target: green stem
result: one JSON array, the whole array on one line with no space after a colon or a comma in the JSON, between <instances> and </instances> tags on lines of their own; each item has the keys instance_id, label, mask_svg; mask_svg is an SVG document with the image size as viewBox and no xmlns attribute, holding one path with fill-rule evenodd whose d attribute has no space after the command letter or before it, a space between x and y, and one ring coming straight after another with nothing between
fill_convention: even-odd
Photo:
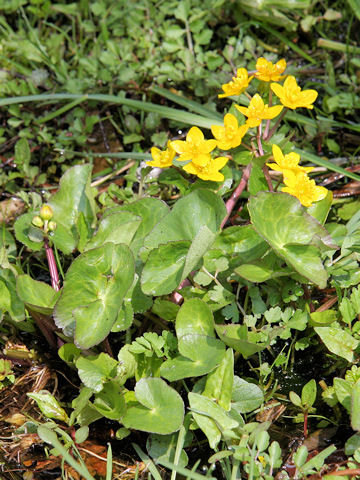
<instances>
[{"instance_id":1,"label":"green stem","mask_svg":"<svg viewBox=\"0 0 360 480\"><path fill-rule=\"evenodd\" d=\"M272 128L266 137L264 137L264 140L268 141L273 135L278 127L280 123L284 117L288 109L285 107L282 111L274 126Z\"/></svg>"}]
</instances>

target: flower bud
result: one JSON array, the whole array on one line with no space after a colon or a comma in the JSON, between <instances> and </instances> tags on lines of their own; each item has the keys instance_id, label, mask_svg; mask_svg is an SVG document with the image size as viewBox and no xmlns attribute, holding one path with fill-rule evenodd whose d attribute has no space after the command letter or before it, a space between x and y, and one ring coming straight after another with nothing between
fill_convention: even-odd
<instances>
[{"instance_id":1,"label":"flower bud","mask_svg":"<svg viewBox=\"0 0 360 480\"><path fill-rule=\"evenodd\" d=\"M37 227L40 228L42 228L44 225L44 223L41 217L37 215L38 216L34 216L32 220L32 224Z\"/></svg>"},{"instance_id":2,"label":"flower bud","mask_svg":"<svg viewBox=\"0 0 360 480\"><path fill-rule=\"evenodd\" d=\"M51 220L48 224L48 230L51 231L55 231L57 227L57 226L56 222L52 221Z\"/></svg>"},{"instance_id":3,"label":"flower bud","mask_svg":"<svg viewBox=\"0 0 360 480\"><path fill-rule=\"evenodd\" d=\"M51 220L53 213L52 209L49 205L43 204L40 210L40 216L44 221L47 220Z\"/></svg>"}]
</instances>

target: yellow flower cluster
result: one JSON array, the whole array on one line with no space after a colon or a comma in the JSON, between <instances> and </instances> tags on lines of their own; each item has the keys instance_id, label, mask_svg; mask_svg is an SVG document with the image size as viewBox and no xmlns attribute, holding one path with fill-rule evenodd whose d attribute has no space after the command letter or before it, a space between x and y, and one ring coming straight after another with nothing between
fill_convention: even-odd
<instances>
[{"instance_id":1,"label":"yellow flower cluster","mask_svg":"<svg viewBox=\"0 0 360 480\"><path fill-rule=\"evenodd\" d=\"M151 148L152 161L146 163L150 166L164 168L171 166L177 153L179 161L189 162L182 168L188 173L193 174L204 180L223 181L224 177L220 170L224 167L228 160L225 156L213 158L211 154L216 147L221 150L228 150L238 147L249 129L261 126L263 120L268 120L267 129L270 121L279 115L283 111L284 107L292 109L303 107L312 109L318 94L315 90L301 90L293 76L288 76L283 85L276 83L284 78L282 75L286 68L286 62L283 58L274 64L262 57L256 61L256 71L251 74L244 68L237 69L237 74L229 83L222 85L223 92L217 96L221 98L242 94L247 89L254 78L261 81L270 83L271 91L280 99L280 104L276 105L266 104L259 94L255 94L250 100L248 107L235 105L236 109L246 117L246 123L240 126L237 119L231 112L224 115L223 126L215 125L211 126L211 131L214 138L206 140L201 130L197 127L192 127L184 140L169 141L166 150L162 151L155 147ZM291 172L283 176L286 186L282 191L299 191L299 184L305 185L306 191L319 192L322 187L313 186L313 180L308 179L307 174L311 169L298 166L299 160L297 154L293 153L283 156L278 146L274 145L277 163L267 164L273 169L284 172ZM303 198L315 198L316 194L307 195L303 194L294 195ZM304 200L307 204L310 200Z\"/></svg>"},{"instance_id":2,"label":"yellow flower cluster","mask_svg":"<svg viewBox=\"0 0 360 480\"><path fill-rule=\"evenodd\" d=\"M313 167L303 167L299 165L300 155L294 152L284 155L283 154L279 146L273 144L272 149L274 159L276 163L267 163L267 166L274 170L281 172L283 175L283 180L285 185L282 189L282 191L298 198L302 205L309 207L315 202L321 200L327 196L327 189L316 185L315 181L310 179L307 174L308 173L313 170Z\"/></svg>"}]
</instances>

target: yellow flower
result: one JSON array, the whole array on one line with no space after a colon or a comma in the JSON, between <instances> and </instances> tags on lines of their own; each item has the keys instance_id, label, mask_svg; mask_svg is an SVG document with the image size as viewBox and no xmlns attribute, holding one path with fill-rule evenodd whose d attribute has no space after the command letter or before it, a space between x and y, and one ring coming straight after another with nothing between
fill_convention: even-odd
<instances>
[{"instance_id":1,"label":"yellow flower","mask_svg":"<svg viewBox=\"0 0 360 480\"><path fill-rule=\"evenodd\" d=\"M255 77L260 80L268 82L273 81L278 81L282 78L281 75L286 68L286 63L285 59L282 59L275 64L271 62L266 60L266 59L262 57L257 60L256 67L257 72L255 73Z\"/></svg>"},{"instance_id":2,"label":"yellow flower","mask_svg":"<svg viewBox=\"0 0 360 480\"><path fill-rule=\"evenodd\" d=\"M295 109L301 107L313 109L313 104L316 99L319 93L315 90L307 90L301 91L301 88L297 84L295 77L289 75L286 79L283 86L277 83L272 83L271 86L272 91L278 96L282 104L286 107L291 109Z\"/></svg>"},{"instance_id":3,"label":"yellow flower","mask_svg":"<svg viewBox=\"0 0 360 480\"><path fill-rule=\"evenodd\" d=\"M218 148L224 150L228 150L236 147L240 145L243 138L249 128L246 124L239 127L238 122L235 116L229 113L224 116L224 127L215 125L211 126L211 130L213 135L216 139Z\"/></svg>"},{"instance_id":4,"label":"yellow flower","mask_svg":"<svg viewBox=\"0 0 360 480\"><path fill-rule=\"evenodd\" d=\"M313 169L313 167L303 167L298 165L300 160L300 155L294 152L289 153L284 156L279 146L273 144L272 149L273 156L276 163L267 163L267 166L276 171L284 173L289 170L295 172L301 171L305 173L310 173Z\"/></svg>"},{"instance_id":5,"label":"yellow flower","mask_svg":"<svg viewBox=\"0 0 360 480\"><path fill-rule=\"evenodd\" d=\"M222 88L224 92L223 94L219 94L218 97L221 98L230 96L235 95L240 95L248 87L250 82L255 76L248 77L248 73L245 68L241 68L237 70L237 77L232 77L232 81L226 84L222 85Z\"/></svg>"},{"instance_id":6,"label":"yellow flower","mask_svg":"<svg viewBox=\"0 0 360 480\"><path fill-rule=\"evenodd\" d=\"M262 99L259 94L255 94L251 100L248 108L246 107L235 105L238 110L248 118L246 123L250 128L254 127L259 126L263 119L272 119L279 115L283 108L282 104L271 107L265 105Z\"/></svg>"},{"instance_id":7,"label":"yellow flower","mask_svg":"<svg viewBox=\"0 0 360 480\"><path fill-rule=\"evenodd\" d=\"M192 127L187 134L186 141L172 141L171 144L172 148L180 155L178 159L180 161L192 160L193 163L201 167L205 166L210 161L210 152L215 149L217 143L215 139L205 140L202 131L197 127Z\"/></svg>"},{"instance_id":8,"label":"yellow flower","mask_svg":"<svg viewBox=\"0 0 360 480\"><path fill-rule=\"evenodd\" d=\"M162 151L156 147L151 147L151 153L153 160L146 162L149 166L161 168L166 168L171 166L176 153L171 146L171 142L168 140L166 150Z\"/></svg>"},{"instance_id":9,"label":"yellow flower","mask_svg":"<svg viewBox=\"0 0 360 480\"><path fill-rule=\"evenodd\" d=\"M205 166L201 166L197 165L191 162L182 168L188 173L196 175L202 180L219 181L224 181L224 175L219 172L225 165L229 159L226 157L218 157L214 159L211 159Z\"/></svg>"},{"instance_id":10,"label":"yellow flower","mask_svg":"<svg viewBox=\"0 0 360 480\"><path fill-rule=\"evenodd\" d=\"M306 173L299 171L293 172L295 171L288 170L284 176L284 182L286 186L282 188L282 191L287 193L298 198L302 205L306 207L311 207L312 203L323 199L327 194L327 190L325 187L317 186L314 180L312 180L308 177Z\"/></svg>"}]
</instances>

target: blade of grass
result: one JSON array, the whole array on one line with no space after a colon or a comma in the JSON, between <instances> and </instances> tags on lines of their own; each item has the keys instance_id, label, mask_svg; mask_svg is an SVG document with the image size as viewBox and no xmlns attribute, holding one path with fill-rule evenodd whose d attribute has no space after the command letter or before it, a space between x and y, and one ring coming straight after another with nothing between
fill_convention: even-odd
<instances>
[{"instance_id":1,"label":"blade of grass","mask_svg":"<svg viewBox=\"0 0 360 480\"><path fill-rule=\"evenodd\" d=\"M321 48L329 49L335 51L339 51L344 53L348 52L349 53L360 54L360 47L356 46L354 46L339 42L326 39L322 38L319 38L317 42L317 46Z\"/></svg>"},{"instance_id":2,"label":"blade of grass","mask_svg":"<svg viewBox=\"0 0 360 480\"><path fill-rule=\"evenodd\" d=\"M161 117L177 121L182 123L194 125L201 127L208 128L215 124L220 124L216 117L212 119L202 116L173 108L157 105L152 103L129 99L113 95L101 94L87 94L86 96L78 94L58 93L56 94L46 94L12 97L4 98L0 99L0 107L15 104L34 102L73 100L84 98L84 100L95 101L117 104L121 105L125 105L136 110L142 110L147 112L158 113Z\"/></svg>"},{"instance_id":3,"label":"blade of grass","mask_svg":"<svg viewBox=\"0 0 360 480\"><path fill-rule=\"evenodd\" d=\"M172 463L160 460L159 459L159 463L165 467L169 469L174 470L182 475L191 480L204 480L204 476L195 472L193 472L183 467L177 465L177 466ZM205 477L211 480L216 480L216 478L211 476L212 477Z\"/></svg>"},{"instance_id":4,"label":"blade of grass","mask_svg":"<svg viewBox=\"0 0 360 480\"><path fill-rule=\"evenodd\" d=\"M304 51L297 45L293 42L289 40L286 36L283 35L278 31L274 29L267 24L263 22L253 22L253 24L255 24L260 28L275 36L277 39L284 43L290 48L304 58L310 62L310 63L315 64L317 63L311 56Z\"/></svg>"},{"instance_id":5,"label":"blade of grass","mask_svg":"<svg viewBox=\"0 0 360 480\"><path fill-rule=\"evenodd\" d=\"M68 451L59 440L55 432L46 427L41 425L38 428L37 432L40 438L47 443L51 444L62 456L64 460L80 474L84 479L89 480L95 480L93 476L88 472L87 468L79 463L72 457Z\"/></svg>"},{"instance_id":6,"label":"blade of grass","mask_svg":"<svg viewBox=\"0 0 360 480\"><path fill-rule=\"evenodd\" d=\"M98 153L90 152L86 153L69 150L60 149L56 148L55 151L74 154L74 155L87 158L88 157L101 157L118 158L140 160L152 160L152 156L148 153L134 152L126 152L104 153Z\"/></svg>"},{"instance_id":7,"label":"blade of grass","mask_svg":"<svg viewBox=\"0 0 360 480\"><path fill-rule=\"evenodd\" d=\"M107 458L106 469L106 480L112 480L112 450L111 445L109 442L108 444Z\"/></svg>"},{"instance_id":8,"label":"blade of grass","mask_svg":"<svg viewBox=\"0 0 360 480\"><path fill-rule=\"evenodd\" d=\"M52 112L45 116L40 118L37 122L38 123L45 123L48 121L53 119L70 110L88 98L85 96L75 100L60 108L54 112Z\"/></svg>"},{"instance_id":9,"label":"blade of grass","mask_svg":"<svg viewBox=\"0 0 360 480\"><path fill-rule=\"evenodd\" d=\"M197 102L186 98L181 95L172 92L166 89L156 86L152 86L149 90L180 105L187 108L189 110L209 118L213 119L217 118L221 124L223 121L223 117L215 111L211 110Z\"/></svg>"},{"instance_id":10,"label":"blade of grass","mask_svg":"<svg viewBox=\"0 0 360 480\"><path fill-rule=\"evenodd\" d=\"M356 181L360 181L360 176L343 168L336 165L331 162L311 153L305 151L297 148L293 150L301 156L302 160L306 160L316 165L324 167L330 170L341 174Z\"/></svg>"},{"instance_id":11,"label":"blade of grass","mask_svg":"<svg viewBox=\"0 0 360 480\"><path fill-rule=\"evenodd\" d=\"M353 11L353 12L360 21L360 0L347 0L347 2L350 7Z\"/></svg>"},{"instance_id":12,"label":"blade of grass","mask_svg":"<svg viewBox=\"0 0 360 480\"><path fill-rule=\"evenodd\" d=\"M141 460L145 463L148 469L153 476L155 480L162 480L162 478L160 474L155 465L148 455L145 454L137 444L132 443L132 445L136 452L139 456Z\"/></svg>"},{"instance_id":13,"label":"blade of grass","mask_svg":"<svg viewBox=\"0 0 360 480\"><path fill-rule=\"evenodd\" d=\"M174 456L174 464L176 467L179 463L181 452L183 448L185 442L185 438L191 419L190 415L186 415L183 425L180 427L177 440L177 443ZM171 475L171 479L169 480L176 480L176 470L173 470Z\"/></svg>"}]
</instances>

